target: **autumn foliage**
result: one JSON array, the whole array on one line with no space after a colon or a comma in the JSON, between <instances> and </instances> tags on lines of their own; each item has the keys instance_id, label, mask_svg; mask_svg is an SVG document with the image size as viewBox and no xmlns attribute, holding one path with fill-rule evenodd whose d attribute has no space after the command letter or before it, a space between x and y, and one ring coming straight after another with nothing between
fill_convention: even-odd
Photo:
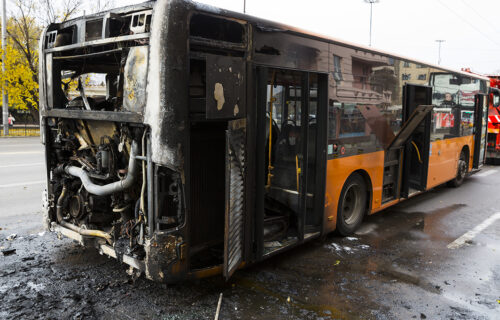
<instances>
[{"instance_id":1,"label":"autumn foliage","mask_svg":"<svg viewBox=\"0 0 500 320\"><path fill-rule=\"evenodd\" d=\"M39 118L38 109L39 105L38 88L38 48L39 38L45 25L56 22L63 22L78 12L83 0L14 0L9 2L10 7L8 11L7 38L5 52L5 61L1 61L5 67L5 73L0 73L0 89L6 84L6 89L9 96L9 108L28 110L36 122Z\"/></svg>"},{"instance_id":2,"label":"autumn foliage","mask_svg":"<svg viewBox=\"0 0 500 320\"><path fill-rule=\"evenodd\" d=\"M5 73L0 73L0 88L3 88L5 81L7 85L6 89L9 96L9 106L16 109L29 110L32 115L38 113L38 69L37 71L38 56L35 50L30 62L19 48L9 38L7 41L5 56ZM0 53L4 53L1 50L0 48ZM37 115L33 116L37 119Z\"/></svg>"}]
</instances>

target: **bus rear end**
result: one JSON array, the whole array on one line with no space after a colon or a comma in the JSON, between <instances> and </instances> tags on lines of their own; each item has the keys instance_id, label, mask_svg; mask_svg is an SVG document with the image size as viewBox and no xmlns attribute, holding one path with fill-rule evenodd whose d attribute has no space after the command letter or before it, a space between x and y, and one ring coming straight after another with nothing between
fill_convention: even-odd
<instances>
[{"instance_id":1,"label":"bus rear end","mask_svg":"<svg viewBox=\"0 0 500 320\"><path fill-rule=\"evenodd\" d=\"M180 204L183 200L181 193L181 177L166 168L156 169L152 162L151 129L145 121L152 20L154 2L147 2L142 4L82 17L58 24L52 24L44 31L40 43L40 89L42 137L46 152L47 176L47 188L44 195L44 221L47 227L53 231L73 239L87 246L95 246L102 253L115 258L128 265L133 270L145 273L149 279L166 280L163 272L180 260L182 253L183 236L170 234L154 234L153 211L153 186L155 182L162 183L161 191L169 203L169 215L161 217L161 224L174 228L184 225ZM154 180L158 176L165 177Z\"/></svg>"},{"instance_id":2,"label":"bus rear end","mask_svg":"<svg viewBox=\"0 0 500 320\"><path fill-rule=\"evenodd\" d=\"M227 278L243 264L248 253L250 231L243 232L249 225L245 215L246 155L245 66L246 30L243 22L211 16L217 9L180 0L163 0L126 7L49 26L43 35L40 47L40 87L42 138L46 150L47 188L44 198L46 226L53 231L73 239L87 246L95 246L99 251L128 265L132 273L144 273L147 278L157 281L171 282L223 273Z\"/></svg>"}]
</instances>

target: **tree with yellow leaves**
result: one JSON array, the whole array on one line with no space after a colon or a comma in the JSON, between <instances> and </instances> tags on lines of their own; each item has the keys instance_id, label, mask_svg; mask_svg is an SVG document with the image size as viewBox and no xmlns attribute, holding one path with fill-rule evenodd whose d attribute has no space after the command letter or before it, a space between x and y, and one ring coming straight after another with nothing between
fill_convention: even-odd
<instances>
[{"instance_id":1,"label":"tree with yellow leaves","mask_svg":"<svg viewBox=\"0 0 500 320\"><path fill-rule=\"evenodd\" d=\"M32 0L16 0L11 2L14 4L14 10L9 14L10 18L7 25L7 32L9 36L7 40L6 49L6 61L2 61L5 65L6 70L5 74L0 74L0 88L4 85L4 80L8 81L6 90L9 95L9 107L17 109L28 110L37 123L39 118L38 107L39 102L38 93L38 40L44 25L46 24L65 21L78 12L79 8L82 4L81 0L40 1ZM46 13L42 18L40 15L41 11ZM62 8L62 11L53 9L56 7Z\"/></svg>"},{"instance_id":2,"label":"tree with yellow leaves","mask_svg":"<svg viewBox=\"0 0 500 320\"><path fill-rule=\"evenodd\" d=\"M28 110L36 121L38 118L38 88L37 69L32 69L27 61L25 56L9 41L7 41L6 50L6 60L1 62L5 64L5 74L0 74L0 89L6 81L7 85L6 89L9 96L9 106L13 108L24 110ZM33 63L37 63L37 55L32 59Z\"/></svg>"}]
</instances>

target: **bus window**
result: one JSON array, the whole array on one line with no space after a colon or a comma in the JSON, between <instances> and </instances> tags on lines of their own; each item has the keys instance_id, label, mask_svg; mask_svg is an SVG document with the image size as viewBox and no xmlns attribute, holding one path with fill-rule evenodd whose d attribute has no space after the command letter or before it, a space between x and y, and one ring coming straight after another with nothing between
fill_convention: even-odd
<instances>
[{"instance_id":1,"label":"bus window","mask_svg":"<svg viewBox=\"0 0 500 320\"><path fill-rule=\"evenodd\" d=\"M382 145L380 139L378 139L375 131L370 126L367 120L360 110L364 106L353 103L343 103L331 101L328 114L329 118L328 141L334 146L332 150L333 152L334 157L339 156L345 156L363 153L373 152L381 149ZM389 126L387 126L381 131L390 131ZM328 152L331 156L332 152Z\"/></svg>"},{"instance_id":2,"label":"bus window","mask_svg":"<svg viewBox=\"0 0 500 320\"><path fill-rule=\"evenodd\" d=\"M435 106L432 117L432 123L431 140L434 141L454 137L472 135L473 120L474 100L475 95L483 91L482 81L465 76L448 73L432 73L430 82L433 87L433 103Z\"/></svg>"},{"instance_id":3,"label":"bus window","mask_svg":"<svg viewBox=\"0 0 500 320\"><path fill-rule=\"evenodd\" d=\"M497 92L496 91L493 95L493 102L492 102L494 107L499 107L500 105L500 94Z\"/></svg>"}]
</instances>

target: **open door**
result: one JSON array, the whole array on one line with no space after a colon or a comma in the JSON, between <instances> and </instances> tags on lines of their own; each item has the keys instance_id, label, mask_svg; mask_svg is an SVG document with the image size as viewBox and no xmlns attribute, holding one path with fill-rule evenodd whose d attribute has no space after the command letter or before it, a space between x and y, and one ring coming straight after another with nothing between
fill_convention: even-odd
<instances>
[{"instance_id":1,"label":"open door","mask_svg":"<svg viewBox=\"0 0 500 320\"><path fill-rule=\"evenodd\" d=\"M404 152L406 145L410 141L410 137L416 132L422 122L429 114L433 110L433 105L418 105L416 107L393 140L385 150L383 187L382 200L383 203L398 198L406 191L406 196L408 196L409 189L408 185L406 190L402 188L403 184L403 174L402 170L404 167Z\"/></svg>"},{"instance_id":2,"label":"open door","mask_svg":"<svg viewBox=\"0 0 500 320\"><path fill-rule=\"evenodd\" d=\"M488 99L487 95L481 94L477 94L475 97L475 105L474 128L474 145L473 164L473 168L477 169L481 167L484 162L486 149L487 129L488 103Z\"/></svg>"},{"instance_id":3,"label":"open door","mask_svg":"<svg viewBox=\"0 0 500 320\"><path fill-rule=\"evenodd\" d=\"M429 112L415 129L406 142L404 149L403 164L403 175L401 192L401 196L406 198L411 194L411 190L424 191L427 185L427 181L429 161L430 135L431 127L431 113ZM403 122L406 123L419 105L432 105L432 88L428 86L410 84L406 84L403 88Z\"/></svg>"},{"instance_id":4,"label":"open door","mask_svg":"<svg viewBox=\"0 0 500 320\"><path fill-rule=\"evenodd\" d=\"M387 149L389 150L396 149L400 147L407 142L410 137L415 131L415 130L425 118L432 110L434 106L432 105L418 105L415 109L409 118L407 122L404 123L401 129Z\"/></svg>"},{"instance_id":5,"label":"open door","mask_svg":"<svg viewBox=\"0 0 500 320\"><path fill-rule=\"evenodd\" d=\"M244 247L244 208L245 186L244 180L245 174L245 155L246 125L245 118L239 120L229 121L226 133L226 198L224 244L224 255L223 274L226 279L229 279L243 261Z\"/></svg>"},{"instance_id":6,"label":"open door","mask_svg":"<svg viewBox=\"0 0 500 320\"><path fill-rule=\"evenodd\" d=\"M327 75L286 69L257 67L257 99L256 103L257 121L256 164L256 202L255 225L256 258L273 255L284 249L320 234L323 219L326 155L326 137Z\"/></svg>"}]
</instances>

